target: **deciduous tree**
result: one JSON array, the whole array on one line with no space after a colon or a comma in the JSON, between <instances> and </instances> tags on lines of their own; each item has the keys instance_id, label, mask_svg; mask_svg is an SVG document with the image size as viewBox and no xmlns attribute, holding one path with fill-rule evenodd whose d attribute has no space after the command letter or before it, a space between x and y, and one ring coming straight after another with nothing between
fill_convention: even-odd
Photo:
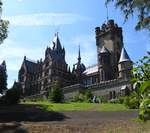
<instances>
[{"instance_id":1,"label":"deciduous tree","mask_svg":"<svg viewBox=\"0 0 150 133\"><path fill-rule=\"evenodd\" d=\"M106 4L107 4L111 2L115 2L114 3L116 7L116 8L120 8L123 13L125 17L125 21L127 21L130 16L137 16L138 18L138 20L135 27L136 30L146 29L147 30L150 32L150 0L106 0Z\"/></svg>"}]
</instances>

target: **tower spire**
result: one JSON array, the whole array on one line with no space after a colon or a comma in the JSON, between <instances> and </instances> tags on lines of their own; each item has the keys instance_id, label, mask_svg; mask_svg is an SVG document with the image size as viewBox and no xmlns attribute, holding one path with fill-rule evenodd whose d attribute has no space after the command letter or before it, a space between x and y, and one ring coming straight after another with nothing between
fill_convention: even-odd
<instances>
[{"instance_id":1,"label":"tower spire","mask_svg":"<svg viewBox=\"0 0 150 133\"><path fill-rule=\"evenodd\" d=\"M80 64L81 60L80 50L80 46L79 44L79 48L78 57L78 61Z\"/></svg>"}]
</instances>

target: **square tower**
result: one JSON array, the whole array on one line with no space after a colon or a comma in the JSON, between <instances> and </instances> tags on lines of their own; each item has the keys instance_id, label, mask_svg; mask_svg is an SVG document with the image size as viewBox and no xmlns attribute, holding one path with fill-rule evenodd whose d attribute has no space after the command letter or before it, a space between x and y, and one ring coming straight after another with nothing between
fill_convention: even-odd
<instances>
[{"instance_id":1,"label":"square tower","mask_svg":"<svg viewBox=\"0 0 150 133\"><path fill-rule=\"evenodd\" d=\"M118 70L118 64L121 52L123 45L122 27L118 27L118 25L114 23L114 20L108 20L108 21L105 25L105 23L100 27L96 27L95 31L96 33L96 38L97 54L98 64L98 68L100 75L100 81L104 81L118 78L119 73ZM106 54L102 54L104 48L108 50L109 52L109 56ZM106 63L108 64L105 64L104 60L106 60Z\"/></svg>"}]
</instances>

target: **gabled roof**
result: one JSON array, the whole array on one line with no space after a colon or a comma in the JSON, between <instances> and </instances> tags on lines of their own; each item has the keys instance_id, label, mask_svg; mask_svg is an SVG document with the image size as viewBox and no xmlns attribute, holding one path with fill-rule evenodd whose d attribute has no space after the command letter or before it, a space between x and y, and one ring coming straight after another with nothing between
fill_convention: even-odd
<instances>
[{"instance_id":1,"label":"gabled roof","mask_svg":"<svg viewBox=\"0 0 150 133\"><path fill-rule=\"evenodd\" d=\"M109 53L109 50L104 46L103 46L100 52L101 53Z\"/></svg>"},{"instance_id":2,"label":"gabled roof","mask_svg":"<svg viewBox=\"0 0 150 133\"><path fill-rule=\"evenodd\" d=\"M130 61L131 63L131 60L126 51L125 48L122 48L121 54L120 58L119 63L127 61Z\"/></svg>"}]
</instances>

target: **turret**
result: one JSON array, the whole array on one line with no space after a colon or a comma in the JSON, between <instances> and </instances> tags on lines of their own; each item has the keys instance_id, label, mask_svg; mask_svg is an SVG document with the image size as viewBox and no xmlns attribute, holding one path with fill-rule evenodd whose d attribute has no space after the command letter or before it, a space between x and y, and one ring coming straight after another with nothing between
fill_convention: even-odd
<instances>
[{"instance_id":1,"label":"turret","mask_svg":"<svg viewBox=\"0 0 150 133\"><path fill-rule=\"evenodd\" d=\"M125 49L126 48L122 48L121 54L118 66L119 72L119 78L128 79L132 77L132 71L131 73L132 67L132 62Z\"/></svg>"},{"instance_id":2,"label":"turret","mask_svg":"<svg viewBox=\"0 0 150 133\"><path fill-rule=\"evenodd\" d=\"M84 64L82 63L81 62L81 56L80 52L80 48L79 46L78 58L78 62L77 63L73 65L73 74L75 74L77 79L78 83L81 83L82 79L83 73L86 69Z\"/></svg>"},{"instance_id":3,"label":"turret","mask_svg":"<svg viewBox=\"0 0 150 133\"><path fill-rule=\"evenodd\" d=\"M99 54L99 59L100 63L99 68L100 77L100 81L104 81L112 79L111 78L111 72L110 57L110 53L108 49L106 48L104 47L106 46L103 46Z\"/></svg>"}]
</instances>

